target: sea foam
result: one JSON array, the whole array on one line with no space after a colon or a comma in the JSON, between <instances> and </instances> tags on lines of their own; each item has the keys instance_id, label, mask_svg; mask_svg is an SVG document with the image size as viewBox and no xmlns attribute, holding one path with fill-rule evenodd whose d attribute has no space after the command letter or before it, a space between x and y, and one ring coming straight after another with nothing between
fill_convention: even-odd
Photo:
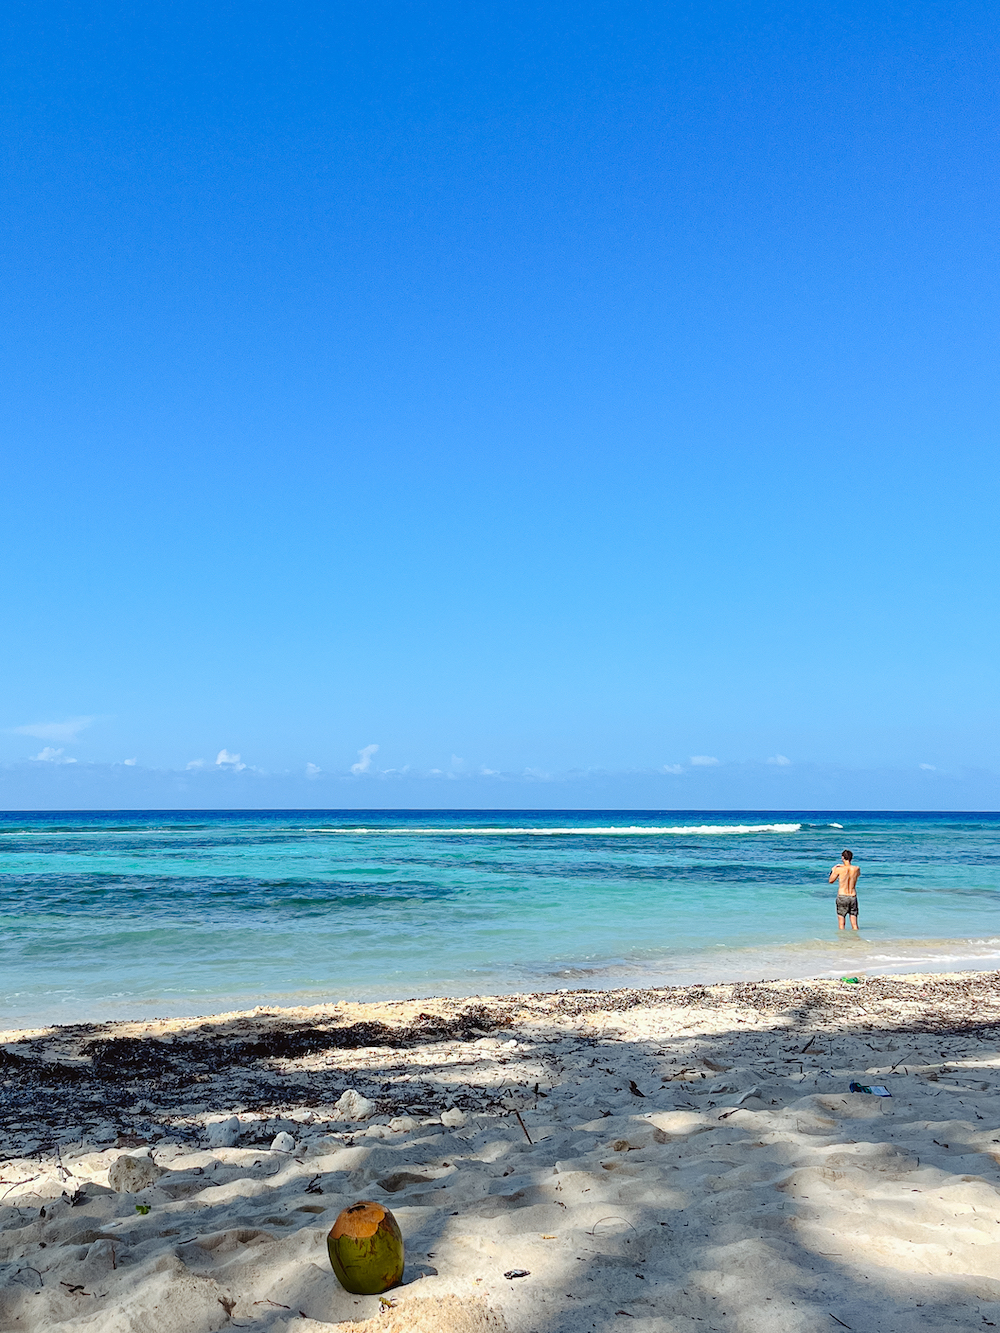
<instances>
[{"instance_id":1,"label":"sea foam","mask_svg":"<svg viewBox=\"0 0 1000 1333\"><path fill-rule=\"evenodd\" d=\"M802 825L798 823L773 823L754 825L639 826L557 827L553 828L537 827L383 827L318 828L309 831L316 833L349 836L365 835L442 836L609 836L712 835L770 833L794 833L800 831Z\"/></svg>"}]
</instances>

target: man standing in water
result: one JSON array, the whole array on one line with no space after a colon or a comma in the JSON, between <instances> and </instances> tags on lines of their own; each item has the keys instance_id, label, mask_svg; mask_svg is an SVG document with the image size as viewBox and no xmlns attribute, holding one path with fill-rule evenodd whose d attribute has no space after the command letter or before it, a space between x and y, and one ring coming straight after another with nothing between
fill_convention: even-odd
<instances>
[{"instance_id":1,"label":"man standing in water","mask_svg":"<svg viewBox=\"0 0 1000 1333\"><path fill-rule=\"evenodd\" d=\"M853 853L849 850L843 850L841 862L833 867L829 876L829 883L838 882L836 902L839 929L845 929L845 920L849 915L853 931L858 929L858 913L857 882L860 875L860 869L853 865Z\"/></svg>"}]
</instances>

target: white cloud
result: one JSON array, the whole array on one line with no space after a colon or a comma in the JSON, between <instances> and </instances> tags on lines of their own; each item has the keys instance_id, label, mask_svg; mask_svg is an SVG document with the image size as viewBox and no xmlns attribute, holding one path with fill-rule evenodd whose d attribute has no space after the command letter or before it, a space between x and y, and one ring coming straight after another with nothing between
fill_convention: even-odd
<instances>
[{"instance_id":1,"label":"white cloud","mask_svg":"<svg viewBox=\"0 0 1000 1333\"><path fill-rule=\"evenodd\" d=\"M322 771L321 767L311 762L307 762L305 769L305 774L307 778L316 778Z\"/></svg>"},{"instance_id":2,"label":"white cloud","mask_svg":"<svg viewBox=\"0 0 1000 1333\"><path fill-rule=\"evenodd\" d=\"M351 766L350 772L355 775L359 775L369 772L371 768L373 755L379 750L379 744L371 744L359 750L358 753L359 757L357 762Z\"/></svg>"},{"instance_id":3,"label":"white cloud","mask_svg":"<svg viewBox=\"0 0 1000 1333\"><path fill-rule=\"evenodd\" d=\"M137 758L130 758L122 761L125 766L136 766L137 762Z\"/></svg>"},{"instance_id":4,"label":"white cloud","mask_svg":"<svg viewBox=\"0 0 1000 1333\"><path fill-rule=\"evenodd\" d=\"M36 755L30 757L33 761L49 762L57 764L74 764L78 760L68 757L64 757L64 752L62 748L54 749L52 747L46 746Z\"/></svg>"},{"instance_id":5,"label":"white cloud","mask_svg":"<svg viewBox=\"0 0 1000 1333\"><path fill-rule=\"evenodd\" d=\"M196 759L188 762L185 766L187 770L194 770L202 768L206 765L204 759Z\"/></svg>"},{"instance_id":6,"label":"white cloud","mask_svg":"<svg viewBox=\"0 0 1000 1333\"><path fill-rule=\"evenodd\" d=\"M236 772L241 771L247 767L242 761L239 753L231 754L227 749L223 748L219 752L215 761L216 766L225 767Z\"/></svg>"},{"instance_id":7,"label":"white cloud","mask_svg":"<svg viewBox=\"0 0 1000 1333\"><path fill-rule=\"evenodd\" d=\"M925 763L921 763L919 766L920 769L926 771L936 771L936 766L931 764Z\"/></svg>"},{"instance_id":8,"label":"white cloud","mask_svg":"<svg viewBox=\"0 0 1000 1333\"><path fill-rule=\"evenodd\" d=\"M452 753L450 766L453 771L460 771L465 768L466 761Z\"/></svg>"},{"instance_id":9,"label":"white cloud","mask_svg":"<svg viewBox=\"0 0 1000 1333\"><path fill-rule=\"evenodd\" d=\"M79 732L88 727L96 719L92 716L69 719L63 722L54 722L27 724L12 729L15 734L27 735L35 738L52 741L73 742L78 738Z\"/></svg>"},{"instance_id":10,"label":"white cloud","mask_svg":"<svg viewBox=\"0 0 1000 1333\"><path fill-rule=\"evenodd\" d=\"M715 757L703 755L695 755L690 757L690 762L692 766L713 766L718 765L720 761Z\"/></svg>"},{"instance_id":11,"label":"white cloud","mask_svg":"<svg viewBox=\"0 0 1000 1333\"><path fill-rule=\"evenodd\" d=\"M498 770L493 770L484 766L479 769L479 776L499 776L500 774Z\"/></svg>"},{"instance_id":12,"label":"white cloud","mask_svg":"<svg viewBox=\"0 0 1000 1333\"><path fill-rule=\"evenodd\" d=\"M683 772L683 768L681 764L668 764L662 766L660 770L662 773L679 774Z\"/></svg>"},{"instance_id":13,"label":"white cloud","mask_svg":"<svg viewBox=\"0 0 1000 1333\"><path fill-rule=\"evenodd\" d=\"M779 766L790 766L792 762L786 755L778 754L769 758L765 761L769 764Z\"/></svg>"}]
</instances>

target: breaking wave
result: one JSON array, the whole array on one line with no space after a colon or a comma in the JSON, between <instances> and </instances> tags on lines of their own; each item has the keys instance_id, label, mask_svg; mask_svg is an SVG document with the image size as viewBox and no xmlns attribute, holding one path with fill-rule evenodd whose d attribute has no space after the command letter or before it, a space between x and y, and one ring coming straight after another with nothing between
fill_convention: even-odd
<instances>
[{"instance_id":1,"label":"breaking wave","mask_svg":"<svg viewBox=\"0 0 1000 1333\"><path fill-rule=\"evenodd\" d=\"M310 831L317 833L347 836L369 835L424 836L603 836L716 835L766 833L794 833L801 830L802 825L798 823L773 823L754 825L642 826L559 827L421 827L373 827L319 828Z\"/></svg>"}]
</instances>

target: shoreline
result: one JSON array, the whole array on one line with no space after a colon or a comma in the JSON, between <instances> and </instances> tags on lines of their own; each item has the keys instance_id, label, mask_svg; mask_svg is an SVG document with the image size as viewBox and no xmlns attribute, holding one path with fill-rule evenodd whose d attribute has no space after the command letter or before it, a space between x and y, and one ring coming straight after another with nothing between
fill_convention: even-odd
<instances>
[{"instance_id":1,"label":"shoreline","mask_svg":"<svg viewBox=\"0 0 1000 1333\"><path fill-rule=\"evenodd\" d=\"M351 822L376 831L363 837L314 833L326 820L298 814L244 820L205 811L193 822L173 815L52 819L4 839L7 901L15 926L6 942L0 1023L5 1028L166 1017L358 1000L510 993L585 987L603 990L811 977L1000 969L996 908L1000 885L1000 821L907 814L805 821L797 834L773 831L799 821L798 813L643 812L465 813L369 812ZM829 868L847 840L863 863L860 937L848 940L838 931ZM486 824L497 836L452 833ZM551 836L553 826L574 832Z\"/></svg>"},{"instance_id":2,"label":"shoreline","mask_svg":"<svg viewBox=\"0 0 1000 1333\"><path fill-rule=\"evenodd\" d=\"M995 1258L1000 1217L1000 971L869 976L858 985L822 979L271 1007L192 1017L49 1026L0 1032L2 1096L0 1327L146 1329L153 1333L211 1333L232 1323L267 1333L317 1333L361 1319L431 1333L576 1333L592 1326L669 1333L700 1319L707 1330L812 1329L832 1322L898 1333L997 1322L1000 1310ZM407 1241L407 1268L394 1313L379 1316L379 1299L344 1294L325 1260L324 1236L342 1206L369 1196L394 1210ZM850 1082L890 1087L891 1098L849 1092ZM292 1151L273 1146L277 1135L290 1135Z\"/></svg>"},{"instance_id":3,"label":"shoreline","mask_svg":"<svg viewBox=\"0 0 1000 1333\"><path fill-rule=\"evenodd\" d=\"M299 1021L307 1014L334 1020L338 1015L363 1021L377 1012L380 1017L407 1017L412 1006L429 1006L442 1015L462 1006L514 1006L526 1018L545 1006L582 1005L587 1008L617 1010L625 1003L645 1006L688 1007L691 996L706 997L713 1008L730 992L735 997L817 989L817 994L808 998L809 1006L825 1004L821 988L832 986L841 991L843 979L820 973L794 977L740 978L642 985L584 986L418 995L405 997L391 996L360 1000L332 1000L298 1004L260 1002L249 1006L184 1014L160 1014L127 1018L86 1018L65 1022L44 1022L0 1029L0 1047L16 1041L30 1033L116 1029L147 1029L164 1025L204 1024L269 1016ZM1000 968L955 967L936 970L886 971L864 968L856 973L860 982L897 981L914 987L926 983L995 979L1000 988ZM608 1006L597 1003L607 997ZM984 993L993 993L991 984Z\"/></svg>"},{"instance_id":4,"label":"shoreline","mask_svg":"<svg viewBox=\"0 0 1000 1333\"><path fill-rule=\"evenodd\" d=\"M1000 970L1000 950L977 956L954 955L952 959L928 958L928 968L919 967L919 959L901 958L872 963L871 950L890 947L883 941L866 939L845 931L845 941L834 939L828 946L842 948L843 954L831 968L787 975L775 971L760 979L757 968L734 968L729 976L717 965L713 980L691 979L684 974L697 968L682 969L682 979L666 980L655 970L647 977L635 973L613 974L608 985L575 985L534 989L517 986L486 992L458 987L445 993L429 987L404 1001L393 995L376 995L363 1000L315 998L324 991L319 987L309 993L289 992L261 1000L254 996L219 996L217 1008L200 1009L196 999L181 1011L171 1013L170 1006L153 1013L160 1000L121 1002L119 1007L132 1009L128 1015L99 1012L109 1007L105 1000L96 1003L97 1014L74 1018L60 1017L54 1005L50 1017L21 1015L19 1021L0 1029L0 1042L15 1040L18 1033L47 1030L53 1027L112 1027L130 1024L207 1021L218 1018L266 1012L336 1009L352 1005L379 1006L418 1002L424 1004L481 1001L512 1001L523 995L645 993L709 988L714 986L834 983L842 972L873 978L987 975ZM583 981L585 977L553 976L550 980ZM143 1003L149 1008L147 1013L135 1012ZM940 943L974 943L966 940ZM850 956L853 949L861 956Z\"/></svg>"}]
</instances>

